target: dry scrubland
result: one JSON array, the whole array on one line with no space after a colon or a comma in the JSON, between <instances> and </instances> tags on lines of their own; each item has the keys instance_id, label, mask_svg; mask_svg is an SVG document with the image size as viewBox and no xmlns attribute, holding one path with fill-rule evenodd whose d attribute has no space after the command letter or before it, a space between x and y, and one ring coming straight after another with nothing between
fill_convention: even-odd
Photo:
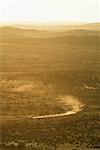
<instances>
[{"instance_id":1,"label":"dry scrubland","mask_svg":"<svg viewBox=\"0 0 100 150\"><path fill-rule=\"evenodd\" d=\"M50 30L50 28L34 29L30 29L11 27L0 27L0 129L0 149L3 150L82 150L80 149L88 150L93 149L91 150L100 149L100 133L99 135L100 127L100 68L100 32L98 32L98 28L95 28L96 24L92 24L73 28L62 27ZM72 109L72 104L76 103L78 100L83 106L82 110L73 115L57 117L55 118L34 119L32 117L44 115L57 114L64 113ZM69 99L73 97L74 98L74 102L70 100L69 104Z\"/></svg>"}]
</instances>

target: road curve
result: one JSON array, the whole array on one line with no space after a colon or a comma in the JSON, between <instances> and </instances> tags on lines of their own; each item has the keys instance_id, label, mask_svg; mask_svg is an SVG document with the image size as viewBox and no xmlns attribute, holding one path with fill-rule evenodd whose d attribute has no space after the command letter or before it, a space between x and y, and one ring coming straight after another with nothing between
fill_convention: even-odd
<instances>
[{"instance_id":1,"label":"road curve","mask_svg":"<svg viewBox=\"0 0 100 150\"><path fill-rule=\"evenodd\" d=\"M70 115L76 114L77 112L82 111L84 105L77 99L72 96L60 96L59 98L61 103L65 105L65 107L64 107L66 112L62 113L58 114L60 113L54 114L45 115L37 116L29 116L28 118L36 119L40 119L51 118L60 117ZM68 111L68 107L70 107L71 111Z\"/></svg>"}]
</instances>

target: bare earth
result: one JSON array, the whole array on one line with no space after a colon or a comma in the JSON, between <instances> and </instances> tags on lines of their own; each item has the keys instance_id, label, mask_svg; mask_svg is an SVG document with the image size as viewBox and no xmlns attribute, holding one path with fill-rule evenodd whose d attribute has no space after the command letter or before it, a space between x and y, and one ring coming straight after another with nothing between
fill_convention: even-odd
<instances>
[{"instance_id":1,"label":"bare earth","mask_svg":"<svg viewBox=\"0 0 100 150\"><path fill-rule=\"evenodd\" d=\"M100 149L100 78L100 38L99 23L95 24L87 24L79 26L46 26L27 28L26 30L25 26L8 26L0 27L0 150L93 150Z\"/></svg>"}]
</instances>

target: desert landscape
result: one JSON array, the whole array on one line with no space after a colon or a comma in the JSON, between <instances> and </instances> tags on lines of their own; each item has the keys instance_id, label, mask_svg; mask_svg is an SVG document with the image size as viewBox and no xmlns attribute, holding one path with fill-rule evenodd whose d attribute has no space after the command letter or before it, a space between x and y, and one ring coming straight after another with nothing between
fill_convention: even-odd
<instances>
[{"instance_id":1,"label":"desert landscape","mask_svg":"<svg viewBox=\"0 0 100 150\"><path fill-rule=\"evenodd\" d=\"M86 23L88 24L74 25L34 25L30 26L17 24L0 26L0 150L82 150L93 150L100 149L100 23Z\"/></svg>"}]
</instances>

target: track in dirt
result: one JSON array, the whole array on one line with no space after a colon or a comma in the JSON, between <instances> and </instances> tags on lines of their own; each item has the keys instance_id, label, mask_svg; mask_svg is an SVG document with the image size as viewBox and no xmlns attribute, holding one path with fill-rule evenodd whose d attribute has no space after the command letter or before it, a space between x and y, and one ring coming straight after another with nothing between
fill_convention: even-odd
<instances>
[{"instance_id":1,"label":"track in dirt","mask_svg":"<svg viewBox=\"0 0 100 150\"><path fill-rule=\"evenodd\" d=\"M66 106L64 108L66 112L64 113L53 114L38 116L30 116L29 118L35 119L39 119L52 118L65 116L75 114L78 112L82 111L82 110L84 106L84 104L83 104L77 99L72 96L60 96L59 98L61 103L62 103ZM69 106L71 110L69 111L67 110L68 108Z\"/></svg>"}]
</instances>

